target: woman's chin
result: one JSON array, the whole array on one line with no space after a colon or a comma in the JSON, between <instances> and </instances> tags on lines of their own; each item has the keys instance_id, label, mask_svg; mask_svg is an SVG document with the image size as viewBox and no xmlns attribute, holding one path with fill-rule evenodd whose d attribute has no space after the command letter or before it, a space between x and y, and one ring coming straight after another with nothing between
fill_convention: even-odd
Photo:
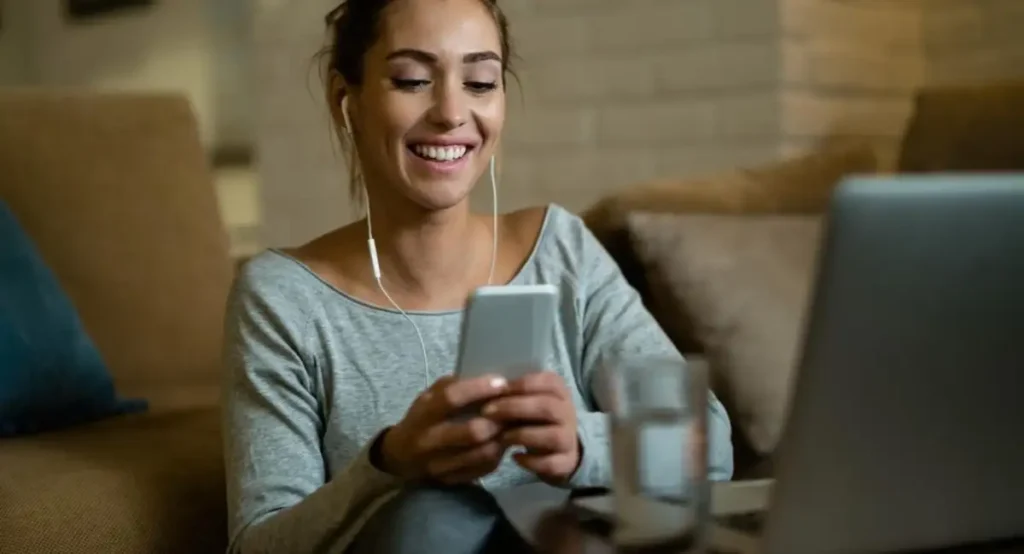
<instances>
[{"instance_id":1,"label":"woman's chin","mask_svg":"<svg viewBox=\"0 0 1024 554\"><path fill-rule=\"evenodd\" d=\"M472 190L472 186L459 183L432 181L413 182L407 195L415 203L430 211L442 211L457 207L467 201Z\"/></svg>"}]
</instances>

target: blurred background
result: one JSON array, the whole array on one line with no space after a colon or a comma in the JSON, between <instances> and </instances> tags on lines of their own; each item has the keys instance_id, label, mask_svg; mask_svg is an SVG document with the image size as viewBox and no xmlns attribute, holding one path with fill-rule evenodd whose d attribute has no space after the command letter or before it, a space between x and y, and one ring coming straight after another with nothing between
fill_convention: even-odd
<instances>
[{"instance_id":1,"label":"blurred background","mask_svg":"<svg viewBox=\"0 0 1024 554\"><path fill-rule=\"evenodd\" d=\"M829 142L868 138L883 162L891 164L912 107L912 94L922 86L1001 79L1024 74L1024 0L505 0L519 54L521 86L511 97L501 187L502 210L551 201L579 211L613 190L654 178L694 176L797 154ZM335 149L313 55L324 43L323 16L338 3L334 0L0 0L0 85L70 85L102 89L171 90L187 93L200 122L202 140L209 153L222 209L237 253L304 241L356 216L349 205L343 157ZM482 186L479 201L490 201Z\"/></svg>"},{"instance_id":2,"label":"blurred background","mask_svg":"<svg viewBox=\"0 0 1024 554\"><path fill-rule=\"evenodd\" d=\"M220 406L225 300L242 261L263 248L297 245L361 216L350 202L344 157L337 150L315 58L326 42L324 17L340 0L0 0L0 226L0 327L0 362L0 395L0 552L223 553L228 545ZM849 174L1024 171L1024 0L500 0L510 19L521 83L510 94L499 189L501 210L556 202L581 215L674 344L692 361L706 359L714 389L733 419L735 478L773 476L773 455L784 424L827 203L835 185ZM123 414L118 394L150 402L149 414ZM11 406L31 416L5 425L3 408ZM477 207L489 210L490 186L474 191ZM47 434L44 425L76 427ZM11 428L26 435L5 441Z\"/></svg>"}]
</instances>

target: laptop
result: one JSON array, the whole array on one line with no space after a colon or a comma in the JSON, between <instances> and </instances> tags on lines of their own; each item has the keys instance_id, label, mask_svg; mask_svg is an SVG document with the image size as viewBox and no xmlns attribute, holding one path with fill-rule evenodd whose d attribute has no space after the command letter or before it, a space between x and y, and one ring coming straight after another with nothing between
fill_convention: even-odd
<instances>
[{"instance_id":1,"label":"laptop","mask_svg":"<svg viewBox=\"0 0 1024 554\"><path fill-rule=\"evenodd\" d=\"M717 491L715 523L710 533L714 551L769 554L879 553L927 550L1024 537L1024 175L940 175L847 178L835 191L828 217L786 427L774 456L774 478L770 481L728 484Z\"/></svg>"}]
</instances>

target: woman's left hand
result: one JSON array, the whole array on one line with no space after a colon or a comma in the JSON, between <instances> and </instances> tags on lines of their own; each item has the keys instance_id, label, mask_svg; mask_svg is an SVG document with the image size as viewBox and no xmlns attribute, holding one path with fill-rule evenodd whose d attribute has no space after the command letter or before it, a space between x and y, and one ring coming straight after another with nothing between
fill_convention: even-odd
<instances>
[{"instance_id":1,"label":"woman's left hand","mask_svg":"<svg viewBox=\"0 0 1024 554\"><path fill-rule=\"evenodd\" d=\"M554 485L561 485L567 483L580 464L582 448L578 437L576 411L569 391L560 375L552 371L544 371L531 374L509 383L506 394L489 402L483 409L483 415L508 427L499 440L507 447L523 446L527 451L515 454L514 458L520 466L534 473L544 481Z\"/></svg>"}]
</instances>

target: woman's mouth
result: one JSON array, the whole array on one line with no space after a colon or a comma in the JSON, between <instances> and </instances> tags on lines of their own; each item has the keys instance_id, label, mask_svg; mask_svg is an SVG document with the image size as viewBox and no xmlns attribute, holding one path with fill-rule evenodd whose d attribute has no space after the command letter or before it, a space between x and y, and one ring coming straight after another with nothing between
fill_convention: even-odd
<instances>
[{"instance_id":1,"label":"woman's mouth","mask_svg":"<svg viewBox=\"0 0 1024 554\"><path fill-rule=\"evenodd\" d=\"M470 148L465 145L438 146L421 144L410 145L412 152L421 158L430 161L445 162L449 162L461 159L466 155Z\"/></svg>"},{"instance_id":2,"label":"woman's mouth","mask_svg":"<svg viewBox=\"0 0 1024 554\"><path fill-rule=\"evenodd\" d=\"M459 171L466 165L466 161L470 158L469 154L473 151L474 147L468 144L452 145L410 144L407 148L411 155L414 166L420 168L420 170L439 175L450 175Z\"/></svg>"}]
</instances>

